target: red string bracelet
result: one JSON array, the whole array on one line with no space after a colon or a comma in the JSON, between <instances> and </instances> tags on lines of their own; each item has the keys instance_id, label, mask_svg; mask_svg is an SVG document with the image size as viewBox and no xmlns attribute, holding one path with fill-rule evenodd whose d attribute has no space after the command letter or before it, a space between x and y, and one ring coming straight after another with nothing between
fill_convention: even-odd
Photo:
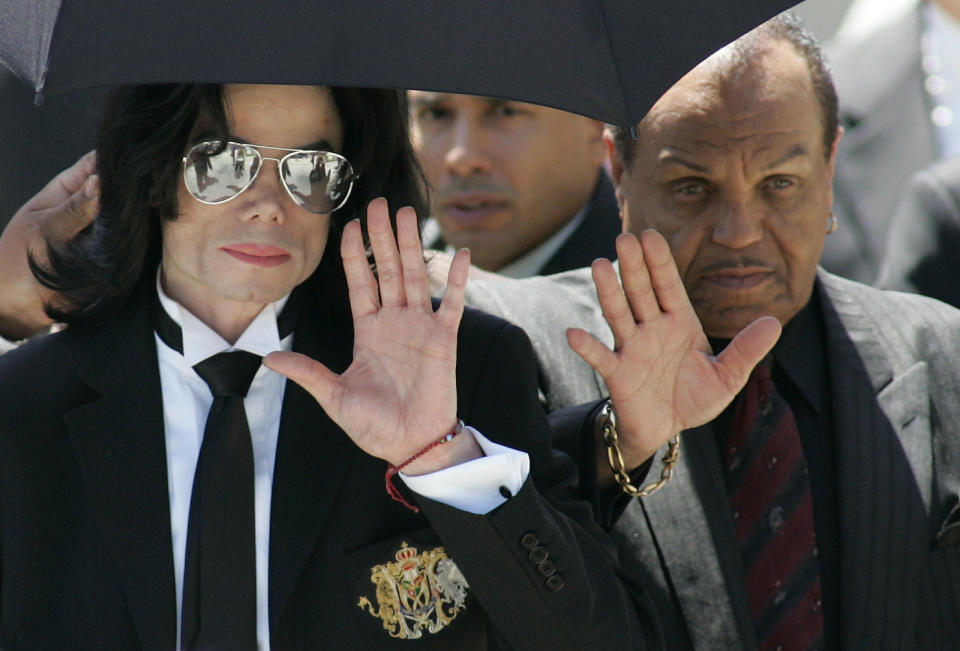
<instances>
[{"instance_id":1,"label":"red string bracelet","mask_svg":"<svg viewBox=\"0 0 960 651\"><path fill-rule=\"evenodd\" d=\"M458 420L454 428L449 432L437 440L432 442L402 463L396 466L389 463L385 475L385 484L387 494L394 500L399 502L415 513L419 513L419 508L411 504L404 498L396 487L393 482L393 477L405 467L435 448L451 441L462 432L464 425L463 420Z\"/></svg>"}]
</instances>

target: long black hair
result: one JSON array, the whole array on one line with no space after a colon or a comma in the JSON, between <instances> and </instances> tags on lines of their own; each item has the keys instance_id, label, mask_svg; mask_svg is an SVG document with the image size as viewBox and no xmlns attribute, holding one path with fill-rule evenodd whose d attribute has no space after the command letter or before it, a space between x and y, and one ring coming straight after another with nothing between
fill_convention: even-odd
<instances>
[{"instance_id":1,"label":"long black hair","mask_svg":"<svg viewBox=\"0 0 960 651\"><path fill-rule=\"evenodd\" d=\"M106 102L97 143L97 165L100 178L100 212L85 233L64 244L49 243L49 262L41 265L31 258L31 267L39 282L61 295L56 304L46 306L51 318L73 325L95 324L106 320L123 308L140 287L152 282L161 258L161 220L174 220L178 217L177 192L182 157L199 119L220 140L228 139L229 129L222 85L134 85L115 90ZM331 214L326 249L314 278L324 277L324 285L345 286L339 252L340 237L344 224L357 217L364 223L366 206L375 197L386 196L392 210L409 204L421 215L426 215L425 182L410 145L403 94L393 90L331 87L332 96L343 126L343 154L351 163L357 176L351 195L345 206Z\"/></svg>"}]
</instances>

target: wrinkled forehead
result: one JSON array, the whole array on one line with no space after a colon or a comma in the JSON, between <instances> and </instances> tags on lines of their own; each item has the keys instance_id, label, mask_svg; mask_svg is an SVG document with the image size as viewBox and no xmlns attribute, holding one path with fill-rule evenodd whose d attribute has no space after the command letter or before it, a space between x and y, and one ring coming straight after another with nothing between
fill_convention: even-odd
<instances>
[{"instance_id":1,"label":"wrinkled forehead","mask_svg":"<svg viewBox=\"0 0 960 651\"><path fill-rule=\"evenodd\" d=\"M758 150L807 142L812 154L822 149L822 118L810 75L802 58L787 47L761 51L756 58L738 62L723 58L712 58L684 77L660 99L640 124L639 150L654 155L666 148L677 148L706 155L741 150Z\"/></svg>"}]
</instances>

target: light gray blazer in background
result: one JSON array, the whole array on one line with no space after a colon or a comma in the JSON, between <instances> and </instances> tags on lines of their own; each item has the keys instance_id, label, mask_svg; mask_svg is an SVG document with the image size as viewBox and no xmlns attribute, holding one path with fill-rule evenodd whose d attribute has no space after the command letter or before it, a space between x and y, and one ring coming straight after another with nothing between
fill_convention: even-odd
<instances>
[{"instance_id":1,"label":"light gray blazer in background","mask_svg":"<svg viewBox=\"0 0 960 651\"><path fill-rule=\"evenodd\" d=\"M930 117L932 104L924 87L925 75L921 66L922 3L918 2L916 8L903 18L879 29L861 40L835 43L825 49L833 71L840 102L840 123L846 131L839 145L836 162L834 213L839 220L839 229L827 238L820 264L829 271L866 283L875 281L885 249L888 228L904 187L911 174L939 158L939 145Z\"/></svg>"}]
</instances>

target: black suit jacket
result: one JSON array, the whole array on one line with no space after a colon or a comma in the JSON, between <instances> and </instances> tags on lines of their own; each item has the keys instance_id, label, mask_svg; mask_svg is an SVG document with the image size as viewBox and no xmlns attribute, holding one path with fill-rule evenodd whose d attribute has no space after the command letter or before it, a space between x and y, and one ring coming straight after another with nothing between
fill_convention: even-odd
<instances>
[{"instance_id":1,"label":"black suit jacket","mask_svg":"<svg viewBox=\"0 0 960 651\"><path fill-rule=\"evenodd\" d=\"M622 230L622 225L612 183L605 171L601 170L598 175L598 179L588 204L585 216L580 224L539 271L539 275L547 275L588 266L597 258L616 259L615 239Z\"/></svg>"},{"instance_id":2,"label":"black suit jacket","mask_svg":"<svg viewBox=\"0 0 960 651\"><path fill-rule=\"evenodd\" d=\"M458 367L459 415L492 439L530 451L533 472L521 492L491 514L476 516L421 498L422 514L414 514L384 494L384 462L362 453L305 392L290 382L285 394L276 459L270 530L269 611L273 649L410 647L410 642L391 638L383 621L369 612L382 606L370 572L393 560L405 544L421 553L443 547L469 582L465 607L448 627L417 642L422 648L642 648L657 644L657 625L637 616L636 604L645 618L652 610L642 595L618 577L609 544L591 522L590 508L570 498L576 479L571 461L549 449L547 424L535 397L535 364L522 331L495 318L469 311L463 319ZM7 649L172 649L176 642L176 611L161 397L155 343L144 296L114 320L98 329L76 327L22 347L0 359L0 585L0 647ZM352 348L351 323L342 313L307 305L299 320L294 347L340 371L348 365ZM531 560L528 532L534 535L562 578L562 589L549 589L541 556ZM363 596L371 602L370 609L357 606Z\"/></svg>"}]
</instances>

